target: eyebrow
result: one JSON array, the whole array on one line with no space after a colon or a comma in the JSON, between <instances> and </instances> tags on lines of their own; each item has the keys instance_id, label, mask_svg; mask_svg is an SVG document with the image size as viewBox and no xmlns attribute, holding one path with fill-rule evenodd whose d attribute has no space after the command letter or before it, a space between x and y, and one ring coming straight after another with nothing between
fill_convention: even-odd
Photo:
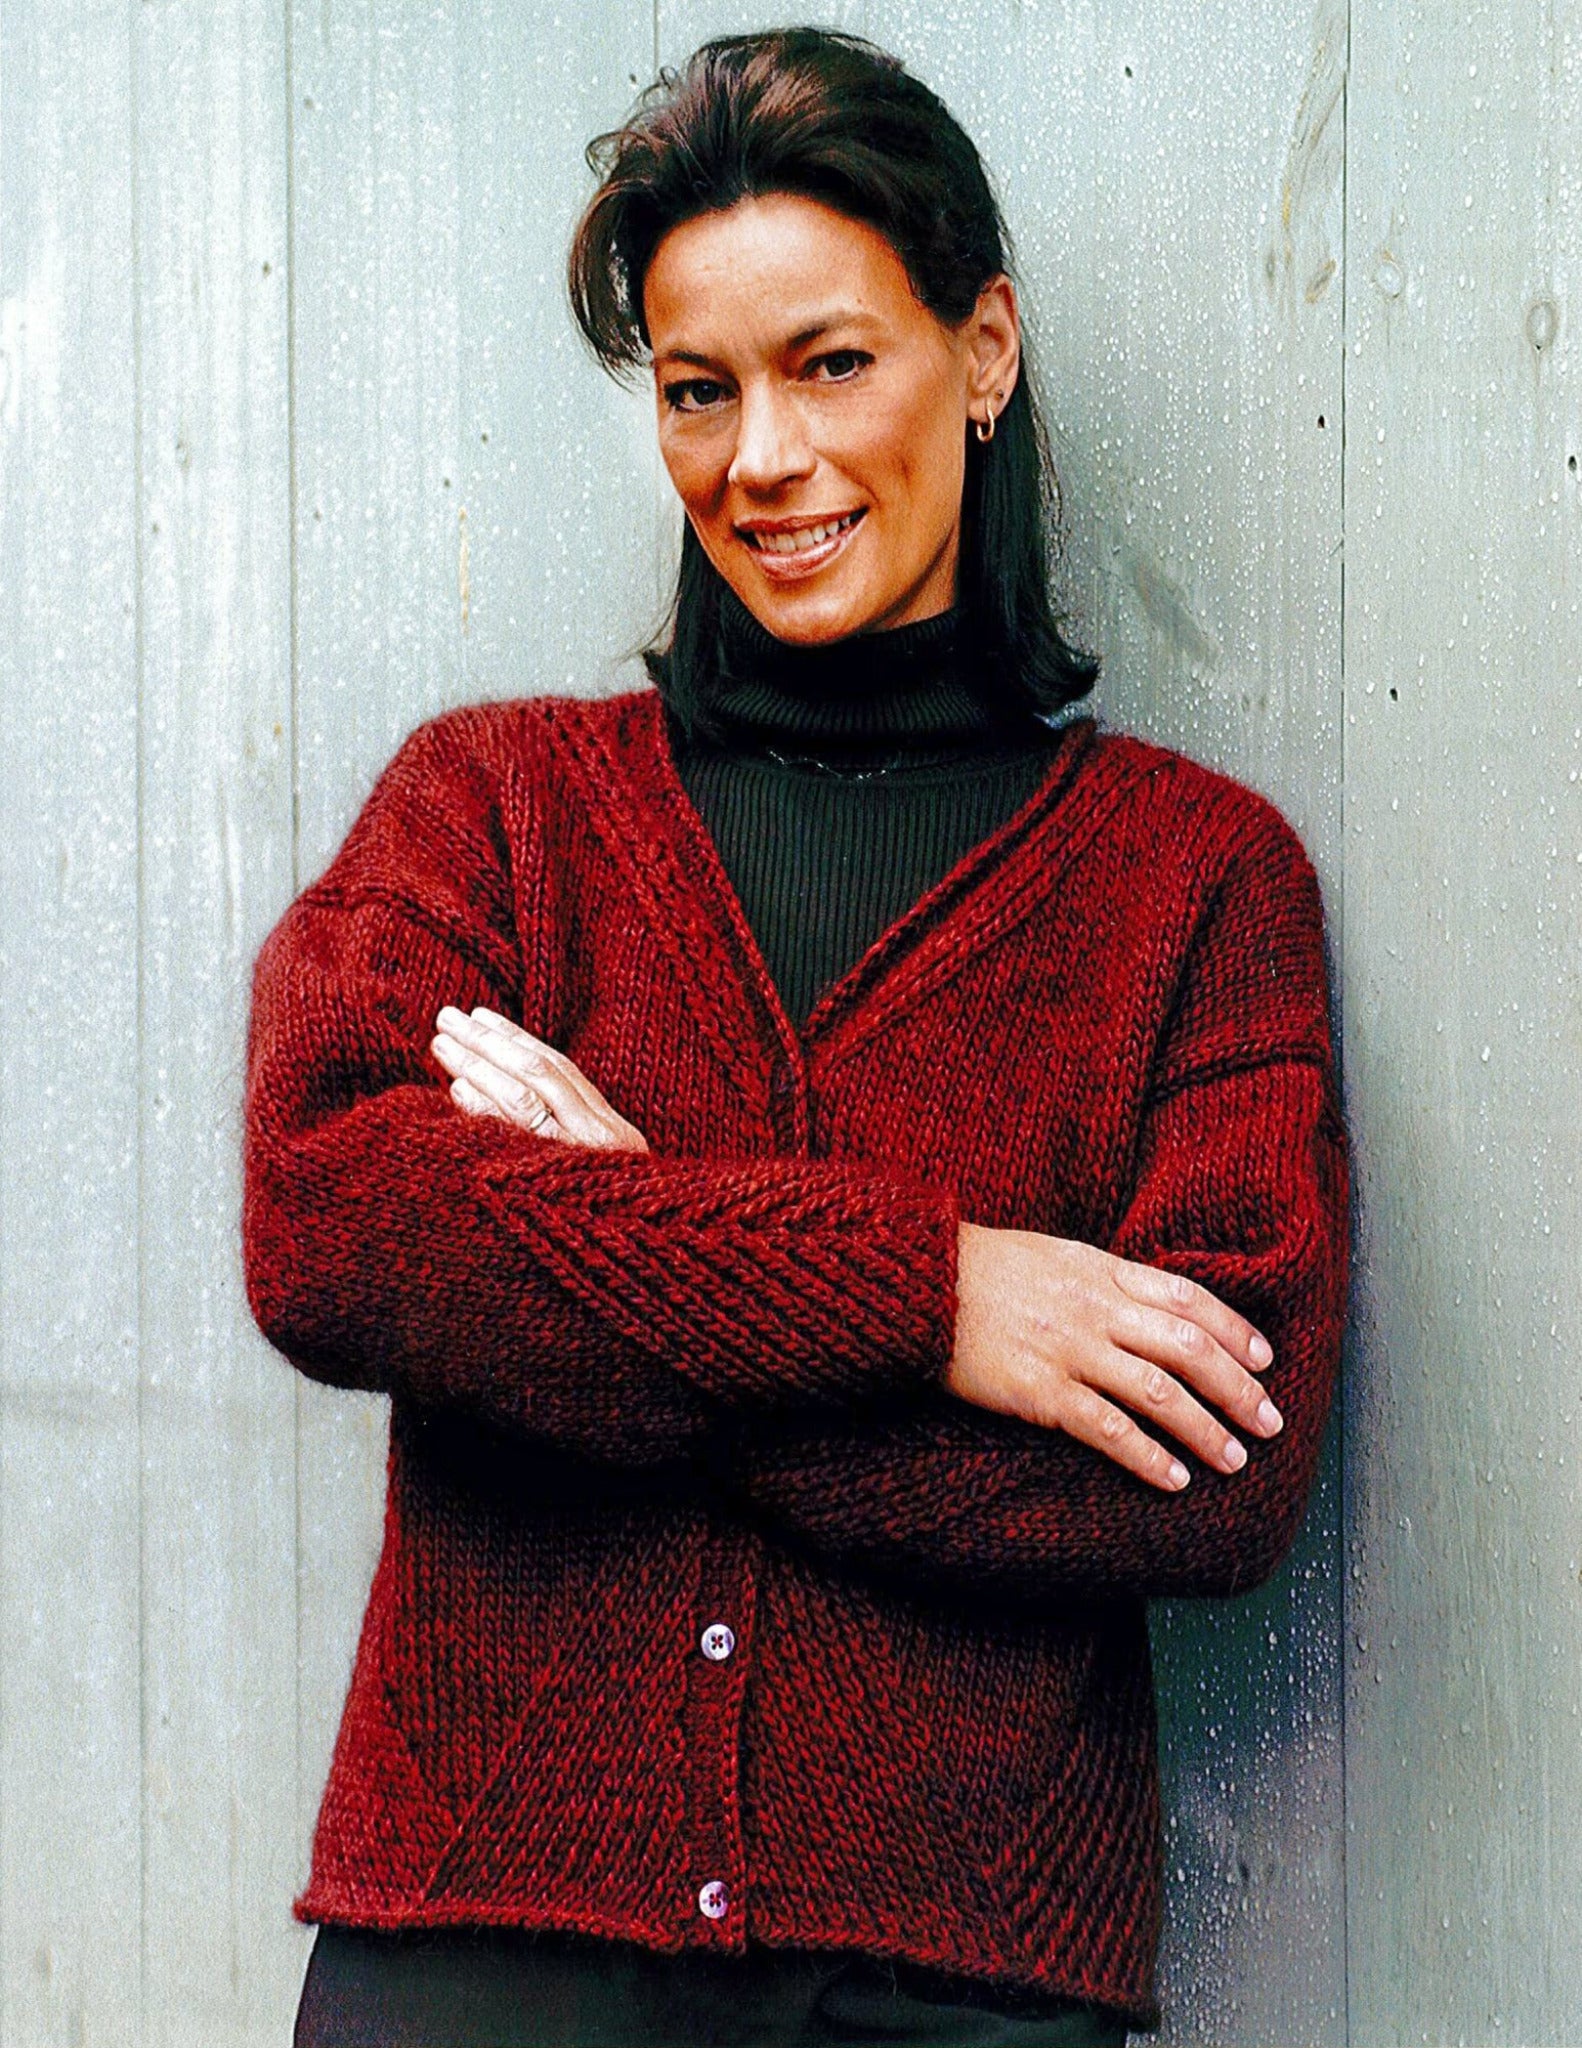
<instances>
[{"instance_id":1,"label":"eyebrow","mask_svg":"<svg viewBox=\"0 0 1582 2048\"><path fill-rule=\"evenodd\" d=\"M817 320L788 337L783 346L793 351L805 346L832 329L861 322L867 317L857 309L837 307L822 314ZM708 369L718 367L717 360L701 352L682 348L672 348L664 351L659 360L663 362L675 362Z\"/></svg>"}]
</instances>

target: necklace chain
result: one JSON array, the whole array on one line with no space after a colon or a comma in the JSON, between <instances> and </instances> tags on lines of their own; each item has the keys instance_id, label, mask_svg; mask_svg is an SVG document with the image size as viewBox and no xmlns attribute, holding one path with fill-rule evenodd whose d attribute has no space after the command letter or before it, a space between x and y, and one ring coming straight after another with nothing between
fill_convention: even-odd
<instances>
[{"instance_id":1,"label":"necklace chain","mask_svg":"<svg viewBox=\"0 0 1582 2048\"><path fill-rule=\"evenodd\" d=\"M780 766L811 767L848 780L859 781L881 777L904 765L905 755L895 755L867 768L857 768L827 761L819 757L805 754L786 754L766 744L763 751Z\"/></svg>"}]
</instances>

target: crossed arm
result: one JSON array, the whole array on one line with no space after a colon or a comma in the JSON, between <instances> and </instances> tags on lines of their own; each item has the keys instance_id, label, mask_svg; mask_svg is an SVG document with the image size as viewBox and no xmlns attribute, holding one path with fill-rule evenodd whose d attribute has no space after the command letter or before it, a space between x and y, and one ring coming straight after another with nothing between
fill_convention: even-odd
<instances>
[{"instance_id":1,"label":"crossed arm","mask_svg":"<svg viewBox=\"0 0 1582 2048\"><path fill-rule=\"evenodd\" d=\"M1188 1277L1068 1239L961 1223L958 1227L957 1321L942 1388L963 1403L1066 1433L1157 1488L1178 1492L1190 1482L1188 1467L1134 1419L1133 1410L1221 1472L1239 1471L1248 1460L1245 1445L1211 1412L1217 1408L1258 1438L1277 1435L1283 1420L1256 1377L1274 1358L1270 1343L1242 1316ZM448 1006L438 1013L432 1051L452 1077L451 1096L467 1114L499 1118L541 1138L618 1150L647 1150L646 1141L567 1057L490 1008L467 1014Z\"/></svg>"},{"instance_id":2,"label":"crossed arm","mask_svg":"<svg viewBox=\"0 0 1582 2048\"><path fill-rule=\"evenodd\" d=\"M749 1416L714 1441L712 1462L721 1485L745 1512L831 1561L965 1593L1023 1600L1105 1592L1233 1592L1264 1578L1284 1554L1301 1513L1329 1402L1345 1292L1346 1149L1325 1066L1307 1057L1280 1057L1256 1066L1182 1078L1154 1108L1136 1191L1112 1251L1038 1234L958 1224L958 1310L951 1354L939 1383L902 1409L856 1420L812 1414L766 1427ZM582 1146L643 1144L568 1059L498 1016L444 1011L434 1043L461 1110ZM1200 1192L1211 1185L1234 1236L1205 1243ZM1287 1140L1266 1165L1244 1134L1277 1127ZM1282 1387L1283 1416L1265 1391L1271 1380ZM1194 1479L1176 1448L1200 1461ZM1227 1304L1244 1302L1261 1327Z\"/></svg>"}]
</instances>

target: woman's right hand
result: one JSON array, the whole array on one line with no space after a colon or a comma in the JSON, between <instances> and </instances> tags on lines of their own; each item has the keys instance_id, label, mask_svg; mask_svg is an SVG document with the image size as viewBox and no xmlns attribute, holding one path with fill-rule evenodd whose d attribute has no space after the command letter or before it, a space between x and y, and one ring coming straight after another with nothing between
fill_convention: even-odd
<instances>
[{"instance_id":1,"label":"woman's right hand","mask_svg":"<svg viewBox=\"0 0 1582 2048\"><path fill-rule=\"evenodd\" d=\"M960 1225L956 1343L944 1380L946 1390L973 1404L1066 1432L1163 1491L1178 1491L1188 1483L1187 1467L1131 1418L1136 1413L1222 1473L1238 1471L1246 1462L1245 1447L1204 1404L1205 1400L1254 1436L1276 1435L1282 1422L1255 1375L1273 1360L1269 1344L1245 1319L1191 1280L1072 1240L964 1223Z\"/></svg>"}]
</instances>

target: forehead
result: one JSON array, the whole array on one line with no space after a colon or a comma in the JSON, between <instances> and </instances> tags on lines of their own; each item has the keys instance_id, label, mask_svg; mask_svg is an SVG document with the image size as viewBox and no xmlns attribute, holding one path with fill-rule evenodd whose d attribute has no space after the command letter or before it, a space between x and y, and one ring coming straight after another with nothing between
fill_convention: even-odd
<instances>
[{"instance_id":1,"label":"forehead","mask_svg":"<svg viewBox=\"0 0 1582 2048\"><path fill-rule=\"evenodd\" d=\"M706 351L726 338L780 344L838 312L881 323L936 322L916 297L903 262L883 233L813 199L774 193L701 215L670 230L657 246L643 283L644 315L656 356L669 348Z\"/></svg>"}]
</instances>

